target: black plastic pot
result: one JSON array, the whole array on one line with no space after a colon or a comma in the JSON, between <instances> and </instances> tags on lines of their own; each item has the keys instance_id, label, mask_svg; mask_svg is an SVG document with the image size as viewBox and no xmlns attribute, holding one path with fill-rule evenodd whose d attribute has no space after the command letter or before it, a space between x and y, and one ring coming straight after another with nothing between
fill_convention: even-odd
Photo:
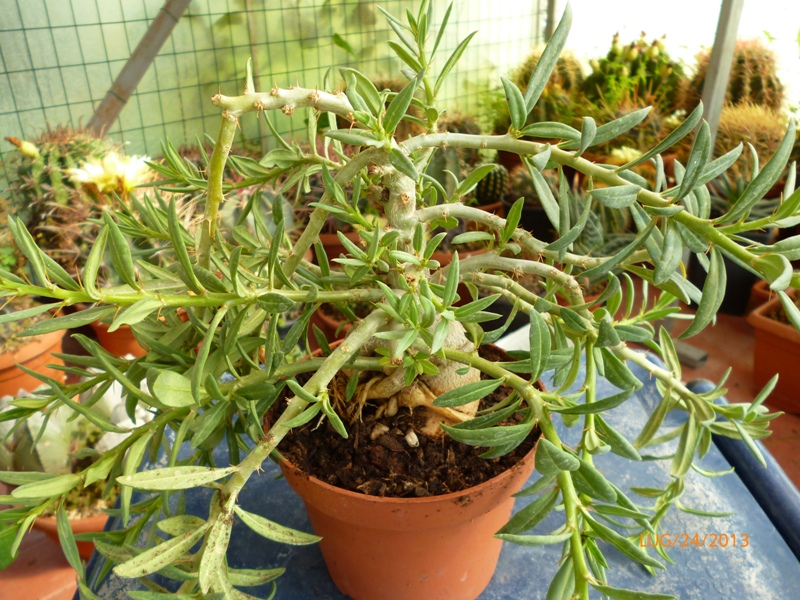
<instances>
[{"instance_id":1,"label":"black plastic pot","mask_svg":"<svg viewBox=\"0 0 800 600\"><path fill-rule=\"evenodd\" d=\"M523 207L520 219L519 226L532 234L535 238L548 243L555 241L557 238L557 233L553 227L543 208L540 206L531 205L526 203ZM514 203L507 198L504 202L506 216Z\"/></svg>"},{"instance_id":2,"label":"black plastic pot","mask_svg":"<svg viewBox=\"0 0 800 600\"><path fill-rule=\"evenodd\" d=\"M719 310L725 314L740 316L745 314L749 305L751 289L759 277L725 257L724 262L727 275L726 289L724 298ZM695 254L691 254L688 267L688 280L702 290L707 274L699 262ZM764 232L749 232L742 235L746 238L758 243L767 244L770 240L773 233L772 230Z\"/></svg>"}]
</instances>

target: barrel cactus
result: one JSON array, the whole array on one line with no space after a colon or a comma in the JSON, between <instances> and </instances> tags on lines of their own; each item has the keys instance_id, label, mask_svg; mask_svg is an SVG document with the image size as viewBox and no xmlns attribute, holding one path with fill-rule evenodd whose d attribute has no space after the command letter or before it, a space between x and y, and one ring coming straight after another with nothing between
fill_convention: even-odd
<instances>
[{"instance_id":1,"label":"barrel cactus","mask_svg":"<svg viewBox=\"0 0 800 600\"><path fill-rule=\"evenodd\" d=\"M509 185L509 172L503 165L495 165L493 169L477 184L475 191L475 196L476 200L479 205L487 205L502 202L508 193Z\"/></svg>"},{"instance_id":2,"label":"barrel cactus","mask_svg":"<svg viewBox=\"0 0 800 600\"><path fill-rule=\"evenodd\" d=\"M731 104L755 104L764 106L774 110L781 110L784 100L784 87L777 75L777 62L775 52L758 39L736 41L725 101ZM696 73L686 87L684 105L687 110L693 110L701 100L710 58L710 50L705 50L697 55Z\"/></svg>"},{"instance_id":3,"label":"barrel cactus","mask_svg":"<svg viewBox=\"0 0 800 600\"><path fill-rule=\"evenodd\" d=\"M670 112L679 106L684 75L682 66L668 55L663 37L649 42L643 31L640 38L622 46L618 33L614 35L610 49L606 57L591 62L592 72L584 82L583 91L592 102L605 104L611 107L627 103L633 103L642 106L652 105L663 112Z\"/></svg>"}]
</instances>

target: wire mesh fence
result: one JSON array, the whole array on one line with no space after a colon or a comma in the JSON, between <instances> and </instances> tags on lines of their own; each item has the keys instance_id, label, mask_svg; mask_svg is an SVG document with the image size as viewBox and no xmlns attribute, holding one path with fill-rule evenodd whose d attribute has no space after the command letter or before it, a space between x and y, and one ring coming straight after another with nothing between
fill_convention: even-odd
<instances>
[{"instance_id":1,"label":"wire mesh fence","mask_svg":"<svg viewBox=\"0 0 800 600\"><path fill-rule=\"evenodd\" d=\"M241 94L247 58L253 57L257 89L299 84L322 87L326 78L336 86L339 67L356 67L370 77L383 80L400 76L400 65L385 43L394 36L378 6L396 14L419 6L416 0L193 0L117 120L107 132L111 138L128 143L127 153L159 155L161 141L169 137L176 146L192 142L204 132L216 133L218 113L208 99L219 90L226 94ZM0 135L32 138L48 127L85 125L163 5L163 0L0 0ZM545 0L508 0L501 5L483 0L455 0L453 13L438 54L440 67L461 39L473 31L479 30L443 92L447 104L469 112L477 109L486 90L498 82L498 76L516 66L542 36ZM264 125L253 117L242 121L241 141L270 146ZM291 119L279 113L273 117L280 133L292 134L306 129L302 117ZM440 22L447 4L437 2L435 22ZM3 154L13 147L3 143Z\"/></svg>"}]
</instances>

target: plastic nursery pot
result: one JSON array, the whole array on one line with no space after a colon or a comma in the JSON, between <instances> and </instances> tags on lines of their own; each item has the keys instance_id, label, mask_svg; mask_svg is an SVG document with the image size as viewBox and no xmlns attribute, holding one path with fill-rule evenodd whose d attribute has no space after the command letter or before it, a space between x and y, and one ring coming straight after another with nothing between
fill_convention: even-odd
<instances>
[{"instance_id":1,"label":"plastic nursery pot","mask_svg":"<svg viewBox=\"0 0 800 600\"><path fill-rule=\"evenodd\" d=\"M797 367L800 356L800 334L790 325L774 319L771 315L781 309L780 299L776 297L751 312L746 319L755 329L755 346L753 376L754 390L759 391L776 373L780 374L779 380L769 399L769 403L772 408L800 415L800 398L797 393L800 388L800 371Z\"/></svg>"},{"instance_id":2,"label":"plastic nursery pot","mask_svg":"<svg viewBox=\"0 0 800 600\"><path fill-rule=\"evenodd\" d=\"M64 373L46 365L62 365L64 361L53 356L52 353L61 353L64 331L62 330L30 338L27 344L18 348L11 352L6 352L0 355L0 396L9 395L16 396L20 389L31 391L42 385L41 381L26 373L17 367L18 364L57 380L63 380Z\"/></svg>"},{"instance_id":3,"label":"plastic nursery pot","mask_svg":"<svg viewBox=\"0 0 800 600\"><path fill-rule=\"evenodd\" d=\"M102 532L105 526L108 516L104 514L94 516L70 519L70 526L74 534ZM57 529L56 518L52 517L38 517L34 523L34 528L42 531L51 539L59 544ZM94 550L94 544L90 541L76 541L79 554L82 559L88 560L91 556Z\"/></svg>"},{"instance_id":4,"label":"plastic nursery pot","mask_svg":"<svg viewBox=\"0 0 800 600\"><path fill-rule=\"evenodd\" d=\"M130 326L126 325L120 326L115 332L109 332L109 324L100 321L96 321L90 324L96 335L101 346L112 354L121 357L131 354L137 357L145 356L147 352L137 341Z\"/></svg>"},{"instance_id":5,"label":"plastic nursery pot","mask_svg":"<svg viewBox=\"0 0 800 600\"><path fill-rule=\"evenodd\" d=\"M512 495L527 481L534 468L535 448L519 462L500 475L475 487L459 492L423 498L389 498L364 495L334 487L302 472L290 463L281 461L280 466L289 485L301 496L308 512L314 532L322 537L320 548L333 581L341 592L357 600L414 600L432 598L475 599L488 584L494 573L503 542L493 536L509 519L514 503Z\"/></svg>"}]
</instances>

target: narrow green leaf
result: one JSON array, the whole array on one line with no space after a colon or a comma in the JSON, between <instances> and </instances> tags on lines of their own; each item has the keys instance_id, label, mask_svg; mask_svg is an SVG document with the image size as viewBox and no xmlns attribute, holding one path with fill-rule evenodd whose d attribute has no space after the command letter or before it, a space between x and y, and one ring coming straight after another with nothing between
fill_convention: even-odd
<instances>
[{"instance_id":1,"label":"narrow green leaf","mask_svg":"<svg viewBox=\"0 0 800 600\"><path fill-rule=\"evenodd\" d=\"M561 407L548 405L548 409L552 412L556 412L562 414L593 414L605 412L620 405L630 398L635 388L631 388L624 391L604 399L587 404L580 404L575 406L565 407Z\"/></svg>"},{"instance_id":2,"label":"narrow green leaf","mask_svg":"<svg viewBox=\"0 0 800 600\"><path fill-rule=\"evenodd\" d=\"M726 287L726 273L722 255L716 247L712 247L709 268L701 299L691 325L684 333L679 336L682 340L695 335L704 329L716 315L724 298Z\"/></svg>"},{"instance_id":3,"label":"narrow green leaf","mask_svg":"<svg viewBox=\"0 0 800 600\"><path fill-rule=\"evenodd\" d=\"M789 124L787 132L780 145L768 163L751 181L740 197L736 201L728 212L718 219L718 223L732 223L747 217L752 209L774 184L780 179L793 148L795 137L795 125L793 119L789 119Z\"/></svg>"},{"instance_id":4,"label":"narrow green leaf","mask_svg":"<svg viewBox=\"0 0 800 600\"><path fill-rule=\"evenodd\" d=\"M133 325L141 322L151 314L159 309L163 306L162 301L156 298L143 298L127 308L113 321L109 328L109 332L115 331L120 327L124 325Z\"/></svg>"},{"instance_id":5,"label":"narrow green leaf","mask_svg":"<svg viewBox=\"0 0 800 600\"><path fill-rule=\"evenodd\" d=\"M720 518L729 517L735 515L735 512L719 512L705 511L698 509L688 507L684 505L679 501L676 501L676 505L679 510L688 514L710 518Z\"/></svg>"},{"instance_id":6,"label":"narrow green leaf","mask_svg":"<svg viewBox=\"0 0 800 600\"><path fill-rule=\"evenodd\" d=\"M477 33L476 31L470 34L461 42L450 56L446 62L436 80L434 87L434 94L437 95L444 81L463 53L471 40Z\"/></svg>"},{"instance_id":7,"label":"narrow green leaf","mask_svg":"<svg viewBox=\"0 0 800 600\"><path fill-rule=\"evenodd\" d=\"M686 196L697 186L707 164L712 152L710 129L708 123L703 121L696 135L687 161L685 174L673 202L678 202Z\"/></svg>"},{"instance_id":8,"label":"narrow green leaf","mask_svg":"<svg viewBox=\"0 0 800 600\"><path fill-rule=\"evenodd\" d=\"M117 478L117 483L124 486L128 486L138 489L155 491L188 489L205 485L218 480L236 471L237 467L215 468L196 466L180 466L176 467L169 467L145 471Z\"/></svg>"},{"instance_id":9,"label":"narrow green leaf","mask_svg":"<svg viewBox=\"0 0 800 600\"><path fill-rule=\"evenodd\" d=\"M208 593L217 577L226 577L226 555L232 528L232 515L221 513L211 526L205 541L205 545L198 572L198 579L202 593Z\"/></svg>"},{"instance_id":10,"label":"narrow green leaf","mask_svg":"<svg viewBox=\"0 0 800 600\"><path fill-rule=\"evenodd\" d=\"M207 524L188 535L173 538L154 547L130 559L114 568L114 573L120 577L129 578L140 578L155 572L173 563L191 550L196 543L200 541L208 528Z\"/></svg>"},{"instance_id":11,"label":"narrow green leaf","mask_svg":"<svg viewBox=\"0 0 800 600\"><path fill-rule=\"evenodd\" d=\"M660 562L649 556L645 549L642 548L621 535L590 517L585 510L583 510L585 519L600 539L615 546L621 552L627 556L640 564L654 568L664 568Z\"/></svg>"},{"instance_id":12,"label":"narrow green leaf","mask_svg":"<svg viewBox=\"0 0 800 600\"><path fill-rule=\"evenodd\" d=\"M464 405L483 398L493 392L503 384L505 380L481 380L451 390L439 396L434 400L433 405L439 407L455 407Z\"/></svg>"},{"instance_id":13,"label":"narrow green leaf","mask_svg":"<svg viewBox=\"0 0 800 600\"><path fill-rule=\"evenodd\" d=\"M590 191L591 196L596 199L602 204L613 209L620 209L629 206L635 202L641 189L640 185L624 185L594 189Z\"/></svg>"},{"instance_id":14,"label":"narrow green leaf","mask_svg":"<svg viewBox=\"0 0 800 600\"><path fill-rule=\"evenodd\" d=\"M153 436L153 431L146 433L135 441L128 450L125 460L122 472L123 477L135 474L138 470L142 462L145 451ZM120 504L122 511L122 520L124 528L128 526L130 515L130 504L132 496L133 488L128 486L122 486L120 490Z\"/></svg>"},{"instance_id":15,"label":"narrow green leaf","mask_svg":"<svg viewBox=\"0 0 800 600\"><path fill-rule=\"evenodd\" d=\"M560 224L560 209L558 204L549 185L541 173L530 160L524 160L532 177L534 188L539 199L540 203L552 225L557 229Z\"/></svg>"},{"instance_id":16,"label":"narrow green leaf","mask_svg":"<svg viewBox=\"0 0 800 600\"><path fill-rule=\"evenodd\" d=\"M595 146L606 142L619 136L640 124L647 117L651 110L651 107L647 107L629 113L610 122L599 126L593 139L591 146Z\"/></svg>"},{"instance_id":17,"label":"narrow green leaf","mask_svg":"<svg viewBox=\"0 0 800 600\"><path fill-rule=\"evenodd\" d=\"M575 156L580 156L586 149L592 145L597 133L597 127L593 117L583 117L581 132L580 146Z\"/></svg>"},{"instance_id":18,"label":"narrow green leaf","mask_svg":"<svg viewBox=\"0 0 800 600\"><path fill-rule=\"evenodd\" d=\"M307 545L319 542L321 538L315 535L295 530L275 523L259 515L248 512L236 505L235 510L236 515L251 529L258 534L270 540L289 545Z\"/></svg>"},{"instance_id":19,"label":"narrow green leaf","mask_svg":"<svg viewBox=\"0 0 800 600\"><path fill-rule=\"evenodd\" d=\"M612 587L598 583L589 581L596 590L607 596L616 600L676 600L676 596L668 594L653 593Z\"/></svg>"},{"instance_id":20,"label":"narrow green leaf","mask_svg":"<svg viewBox=\"0 0 800 600\"><path fill-rule=\"evenodd\" d=\"M416 182L419 178L419 173L410 158L400 148L392 148L389 152L389 162L399 171Z\"/></svg>"},{"instance_id":21,"label":"narrow green leaf","mask_svg":"<svg viewBox=\"0 0 800 600\"><path fill-rule=\"evenodd\" d=\"M67 474L55 477L23 484L12 491L11 496L15 498L22 499L51 498L59 496L68 492L75 488L80 482L82 478L80 474Z\"/></svg>"},{"instance_id":22,"label":"narrow green leaf","mask_svg":"<svg viewBox=\"0 0 800 600\"><path fill-rule=\"evenodd\" d=\"M580 463L579 459L567 452L557 447L542 436L537 443L535 469L545 477L551 476L561 471L574 471L580 468Z\"/></svg>"},{"instance_id":23,"label":"narrow green leaf","mask_svg":"<svg viewBox=\"0 0 800 600\"><path fill-rule=\"evenodd\" d=\"M567 4L558 25L553 33L540 57L528 82L524 98L527 114L531 111L538 101L556 65L558 59L565 45L572 22L572 8Z\"/></svg>"},{"instance_id":24,"label":"narrow green leaf","mask_svg":"<svg viewBox=\"0 0 800 600\"><path fill-rule=\"evenodd\" d=\"M521 92L517 86L505 77L501 77L512 125L515 129L520 130L525 126L528 111L526 108L525 101Z\"/></svg>"},{"instance_id":25,"label":"narrow green leaf","mask_svg":"<svg viewBox=\"0 0 800 600\"><path fill-rule=\"evenodd\" d=\"M547 366L551 351L551 334L548 326L541 314L536 310L531 310L529 315L530 319L530 330L529 334L531 369L531 377L532 381L536 381L541 375Z\"/></svg>"},{"instance_id":26,"label":"narrow green leaf","mask_svg":"<svg viewBox=\"0 0 800 600\"><path fill-rule=\"evenodd\" d=\"M134 289L139 290L140 288L137 280L130 248L127 241L121 232L117 223L113 220L109 211L104 211L103 216L105 222L111 249L112 264L116 273L123 281Z\"/></svg>"},{"instance_id":27,"label":"narrow green leaf","mask_svg":"<svg viewBox=\"0 0 800 600\"><path fill-rule=\"evenodd\" d=\"M522 135L536 138L555 139L561 139L579 142L581 135L579 131L568 125L558 122L539 122L528 125L521 130Z\"/></svg>"},{"instance_id":28,"label":"narrow green leaf","mask_svg":"<svg viewBox=\"0 0 800 600\"><path fill-rule=\"evenodd\" d=\"M24 331L20 336L29 336L40 335L56 331L81 327L108 316L114 313L116 309L115 307L102 306L104 307L96 307L55 318L39 321ZM45 308L52 309L53 305L44 305ZM38 309L36 313L44 312ZM39 309L42 307L34 307Z\"/></svg>"},{"instance_id":29,"label":"narrow green leaf","mask_svg":"<svg viewBox=\"0 0 800 600\"><path fill-rule=\"evenodd\" d=\"M497 533L497 535L517 535L525 532L531 529L545 519L555 506L559 496L560 492L559 488L554 488L530 504L524 507L511 518Z\"/></svg>"},{"instance_id":30,"label":"narrow green leaf","mask_svg":"<svg viewBox=\"0 0 800 600\"><path fill-rule=\"evenodd\" d=\"M383 125L384 129L388 134L392 134L406 113L416 91L422 79L424 72L417 75L413 80L409 81L398 94L394 98L386 109L383 120Z\"/></svg>"},{"instance_id":31,"label":"narrow green leaf","mask_svg":"<svg viewBox=\"0 0 800 600\"><path fill-rule=\"evenodd\" d=\"M570 539L572 533L568 532L566 533L543 535L524 535L502 534L496 534L494 537L519 545L532 547L546 545L550 545L564 542Z\"/></svg>"},{"instance_id":32,"label":"narrow green leaf","mask_svg":"<svg viewBox=\"0 0 800 600\"><path fill-rule=\"evenodd\" d=\"M57 532L60 544L66 558L71 567L81 576L85 576L85 571L78 550L74 535L66 512L63 503L59 506L56 516Z\"/></svg>"},{"instance_id":33,"label":"narrow green leaf","mask_svg":"<svg viewBox=\"0 0 800 600\"><path fill-rule=\"evenodd\" d=\"M618 168L617 171L626 170L643 163L672 146L689 134L695 128L702 118L704 109L702 101L689 116L684 120L682 124L671 133L660 143L634 160Z\"/></svg>"}]
</instances>

